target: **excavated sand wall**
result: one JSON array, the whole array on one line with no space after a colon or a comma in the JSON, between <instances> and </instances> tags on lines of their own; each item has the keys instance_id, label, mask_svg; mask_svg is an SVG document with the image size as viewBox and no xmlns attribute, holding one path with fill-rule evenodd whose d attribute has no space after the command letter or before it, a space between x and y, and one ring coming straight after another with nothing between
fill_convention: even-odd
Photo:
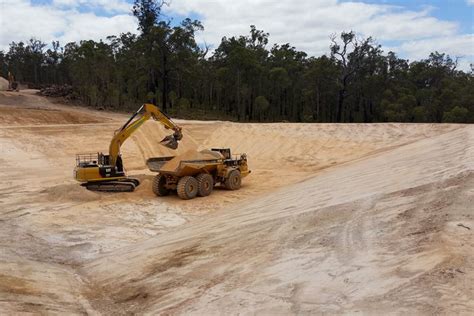
<instances>
[{"instance_id":1,"label":"excavated sand wall","mask_svg":"<svg viewBox=\"0 0 474 316\"><path fill-rule=\"evenodd\" d=\"M221 124L207 138L201 145L201 149L216 147L230 147L233 154L244 153L248 155L250 165L267 169L282 166L295 167L301 170L311 171L338 163L364 156L369 153L382 148L396 146L418 139L437 134L443 129L447 131L453 128L447 125L435 127L431 124L418 125L400 124L292 124L279 123L269 124L243 124L226 122Z\"/></svg>"}]
</instances>

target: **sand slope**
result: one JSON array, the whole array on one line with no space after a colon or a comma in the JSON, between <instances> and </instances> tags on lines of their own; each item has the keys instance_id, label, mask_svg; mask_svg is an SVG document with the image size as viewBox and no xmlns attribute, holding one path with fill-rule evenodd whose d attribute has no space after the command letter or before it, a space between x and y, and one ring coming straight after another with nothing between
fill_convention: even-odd
<instances>
[{"instance_id":1,"label":"sand slope","mask_svg":"<svg viewBox=\"0 0 474 316\"><path fill-rule=\"evenodd\" d=\"M348 313L473 314L474 243L472 239L474 190L474 127L469 125L398 124L240 124L225 122L177 121L182 125L185 137L177 152L156 144L169 133L155 122L147 122L122 148L126 169L143 181L137 191L130 194L102 194L85 191L72 180L75 153L107 150L112 135L126 120L128 116L56 104L27 90L19 93L0 93L0 176L0 312L6 314L18 312L125 314L129 313L214 314L291 314ZM218 189L209 197L184 202L174 195L158 199L151 191L152 173L146 169L145 160L154 156L183 154L187 151L220 146L248 154L252 174L243 180L243 189L233 192Z\"/></svg>"},{"instance_id":2,"label":"sand slope","mask_svg":"<svg viewBox=\"0 0 474 316\"><path fill-rule=\"evenodd\" d=\"M473 225L471 204L474 200L474 128L468 127L441 136L411 144L375 157L319 174L319 176L240 206L209 217L133 247L121 249L88 264L82 270L108 298L116 303L117 311L127 306L134 312L211 313L245 312L278 313L346 312L384 313L388 312L431 313L439 312L468 313L474 311L473 290L472 232L456 225L461 221L468 226ZM94 306L101 308L101 301L93 302ZM130 300L137 303L131 307Z\"/></svg>"}]
</instances>

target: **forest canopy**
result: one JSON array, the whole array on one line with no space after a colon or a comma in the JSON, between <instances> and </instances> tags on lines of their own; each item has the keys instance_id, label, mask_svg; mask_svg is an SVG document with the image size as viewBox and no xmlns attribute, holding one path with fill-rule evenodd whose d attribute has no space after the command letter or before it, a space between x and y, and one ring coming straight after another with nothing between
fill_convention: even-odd
<instances>
[{"instance_id":1,"label":"forest canopy","mask_svg":"<svg viewBox=\"0 0 474 316\"><path fill-rule=\"evenodd\" d=\"M56 84L67 84L72 86L75 98L88 106L126 111L134 109L141 103L150 102L157 104L170 114L179 117L202 119L228 119L240 121L343 122L448 122L474 123L474 106L473 71L467 72L457 69L457 60L436 51L420 61L410 61L400 58L393 52L385 53L373 38L359 38L351 31L328 37L329 54L317 57L309 55L288 44L269 46L269 34L252 25L248 34L222 38L220 45L211 52L197 43L196 34L205 28L200 21L187 18L177 25L164 18L161 12L163 3L155 0L136 0L132 12L138 20L139 34L128 33L110 36L104 41L87 40L69 43L62 47L57 41L49 45L33 38L28 42L13 42L7 51L0 51L0 69L2 74L13 73L18 81L38 87Z\"/></svg>"}]
</instances>

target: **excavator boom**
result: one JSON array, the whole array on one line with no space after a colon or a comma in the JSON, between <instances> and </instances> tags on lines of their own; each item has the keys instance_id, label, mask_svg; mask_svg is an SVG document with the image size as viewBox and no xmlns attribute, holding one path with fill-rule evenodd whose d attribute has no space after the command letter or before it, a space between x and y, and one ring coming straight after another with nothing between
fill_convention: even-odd
<instances>
[{"instance_id":1,"label":"excavator boom","mask_svg":"<svg viewBox=\"0 0 474 316\"><path fill-rule=\"evenodd\" d=\"M159 110L159 108L152 104L144 104L138 109L122 127L115 134L111 142L109 147L110 163L114 166L120 153L120 148L127 138L131 136L143 123L152 118L156 121L158 121L164 125L166 129L171 129L175 132L173 134L165 137L160 143L162 145L172 149L177 149L178 143L182 138L181 128L174 123L168 116ZM134 120L137 116L141 116L138 119Z\"/></svg>"},{"instance_id":2,"label":"excavator boom","mask_svg":"<svg viewBox=\"0 0 474 316\"><path fill-rule=\"evenodd\" d=\"M155 106L151 104L144 104L145 112L150 113L154 120L159 121L168 129L173 129L174 133L165 137L160 143L165 146L172 149L177 149L178 143L183 137L182 133L182 129L173 122L169 116L162 112Z\"/></svg>"}]
</instances>

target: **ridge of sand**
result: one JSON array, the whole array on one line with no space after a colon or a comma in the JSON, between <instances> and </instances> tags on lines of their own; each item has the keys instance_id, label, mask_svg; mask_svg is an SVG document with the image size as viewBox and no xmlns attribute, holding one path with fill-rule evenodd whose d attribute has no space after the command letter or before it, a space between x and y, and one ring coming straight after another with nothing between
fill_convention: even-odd
<instances>
[{"instance_id":1,"label":"ridge of sand","mask_svg":"<svg viewBox=\"0 0 474 316\"><path fill-rule=\"evenodd\" d=\"M176 156L169 161L164 164L161 170L165 172L176 172L182 161L183 162L197 160L210 160L221 159L222 155L216 152L213 152L209 150L203 150L199 151L192 149L181 154Z\"/></svg>"}]
</instances>

